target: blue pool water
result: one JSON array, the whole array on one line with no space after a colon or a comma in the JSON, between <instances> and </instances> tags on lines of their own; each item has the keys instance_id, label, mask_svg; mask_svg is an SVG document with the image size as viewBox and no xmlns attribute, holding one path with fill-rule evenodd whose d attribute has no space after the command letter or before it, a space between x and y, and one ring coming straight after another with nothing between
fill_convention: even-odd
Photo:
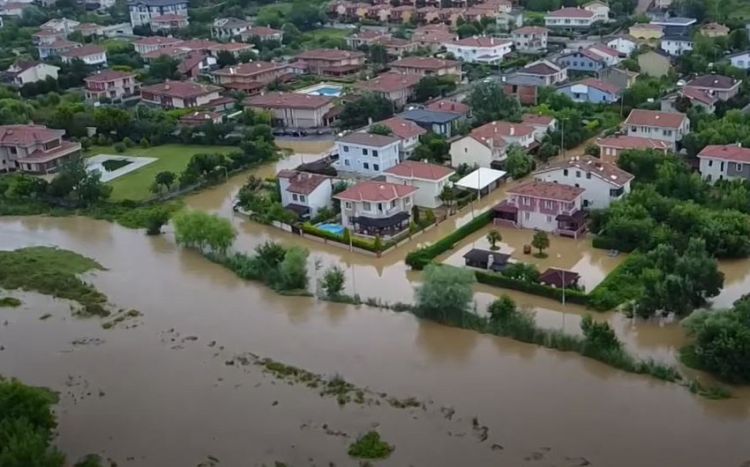
<instances>
[{"instance_id":1,"label":"blue pool water","mask_svg":"<svg viewBox=\"0 0 750 467\"><path fill-rule=\"evenodd\" d=\"M339 236L343 236L345 230L343 226L339 224L323 223L325 224L320 224L316 226L319 229L330 233Z\"/></svg>"},{"instance_id":2,"label":"blue pool water","mask_svg":"<svg viewBox=\"0 0 750 467\"><path fill-rule=\"evenodd\" d=\"M341 94L341 88L332 86L330 87L322 87L312 92L312 94L316 94L321 96L332 97L339 97Z\"/></svg>"}]
</instances>

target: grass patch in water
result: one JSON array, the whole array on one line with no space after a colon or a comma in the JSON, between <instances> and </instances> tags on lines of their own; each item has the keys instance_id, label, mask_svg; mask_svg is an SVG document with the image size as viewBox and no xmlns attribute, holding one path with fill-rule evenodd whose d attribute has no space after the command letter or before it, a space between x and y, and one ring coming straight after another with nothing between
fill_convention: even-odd
<instances>
[{"instance_id":1,"label":"grass patch in water","mask_svg":"<svg viewBox=\"0 0 750 467\"><path fill-rule=\"evenodd\" d=\"M59 298L75 301L81 304L83 308L80 313L85 316L108 316L109 312L105 307L107 297L92 286L82 281L77 275L93 270L103 270L104 268L93 260L71 251L49 247L31 247L10 251L0 251L0 287L11 290L18 289L37 292Z\"/></svg>"},{"instance_id":2,"label":"grass patch in water","mask_svg":"<svg viewBox=\"0 0 750 467\"><path fill-rule=\"evenodd\" d=\"M394 449L393 446L382 440L378 432L374 431L370 431L357 439L358 440L350 445L348 452L349 456L356 458L367 459L384 459L390 456Z\"/></svg>"},{"instance_id":3,"label":"grass patch in water","mask_svg":"<svg viewBox=\"0 0 750 467\"><path fill-rule=\"evenodd\" d=\"M4 307L8 307L13 308L18 307L22 304L21 300L14 297L4 297L0 298L0 308Z\"/></svg>"}]
</instances>

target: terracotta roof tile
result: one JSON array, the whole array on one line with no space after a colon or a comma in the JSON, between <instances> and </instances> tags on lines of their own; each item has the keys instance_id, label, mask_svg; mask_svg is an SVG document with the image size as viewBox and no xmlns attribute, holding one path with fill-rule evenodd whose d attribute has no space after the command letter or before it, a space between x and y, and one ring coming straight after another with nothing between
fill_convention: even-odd
<instances>
[{"instance_id":1,"label":"terracotta roof tile","mask_svg":"<svg viewBox=\"0 0 750 467\"><path fill-rule=\"evenodd\" d=\"M334 100L330 97L297 93L274 92L263 95L253 96L245 101L246 105L253 107L272 108L286 108L317 109L330 104Z\"/></svg>"},{"instance_id":2,"label":"terracotta roof tile","mask_svg":"<svg viewBox=\"0 0 750 467\"><path fill-rule=\"evenodd\" d=\"M470 111L470 107L466 104L462 103L449 99L444 99L431 103L426 106L426 109L433 111L440 112L444 112L453 113L466 116Z\"/></svg>"},{"instance_id":3,"label":"terracotta roof tile","mask_svg":"<svg viewBox=\"0 0 750 467\"><path fill-rule=\"evenodd\" d=\"M104 48L96 45L86 45L82 47L76 47L60 54L66 57L77 58L86 57L91 55L107 53Z\"/></svg>"},{"instance_id":4,"label":"terracotta roof tile","mask_svg":"<svg viewBox=\"0 0 750 467\"><path fill-rule=\"evenodd\" d=\"M710 145L703 148L697 157L703 157L712 158L735 162L746 163L750 163L750 148L746 148L736 145Z\"/></svg>"},{"instance_id":5,"label":"terracotta roof tile","mask_svg":"<svg viewBox=\"0 0 750 467\"><path fill-rule=\"evenodd\" d=\"M662 151L666 151L670 149L670 145L664 141L655 139L638 137L625 135L615 137L605 138L597 140L597 144L601 147L609 147L622 150L635 149L653 149Z\"/></svg>"},{"instance_id":6,"label":"terracotta roof tile","mask_svg":"<svg viewBox=\"0 0 750 467\"><path fill-rule=\"evenodd\" d=\"M590 18L594 16L593 12L582 8L566 7L550 12L546 15L552 17L573 18Z\"/></svg>"},{"instance_id":7,"label":"terracotta roof tile","mask_svg":"<svg viewBox=\"0 0 750 467\"><path fill-rule=\"evenodd\" d=\"M450 60L446 60L430 57L420 57L414 56L412 57L406 57L390 63L390 67L402 68L415 68L429 70L439 70L445 68L460 67L459 61Z\"/></svg>"},{"instance_id":8,"label":"terracotta roof tile","mask_svg":"<svg viewBox=\"0 0 750 467\"><path fill-rule=\"evenodd\" d=\"M329 180L329 177L323 175L305 172L301 172L289 170L283 170L278 173L278 177L288 179L289 183L286 191L299 194L308 195L314 191L319 186Z\"/></svg>"},{"instance_id":9,"label":"terracotta roof tile","mask_svg":"<svg viewBox=\"0 0 750 467\"><path fill-rule=\"evenodd\" d=\"M453 41L453 44L460 46L470 47L487 48L496 47L504 45L508 45L513 44L511 40L504 39L500 39L493 37L486 37L469 37Z\"/></svg>"},{"instance_id":10,"label":"terracotta roof tile","mask_svg":"<svg viewBox=\"0 0 750 467\"><path fill-rule=\"evenodd\" d=\"M158 95L165 95L180 98L188 98L201 96L210 94L222 90L218 86L199 84L199 83L183 81L169 81L150 86L146 86L141 89L142 93Z\"/></svg>"},{"instance_id":11,"label":"terracotta roof tile","mask_svg":"<svg viewBox=\"0 0 750 467\"><path fill-rule=\"evenodd\" d=\"M583 194L585 190L583 188L557 183L538 181L527 181L520 185L508 189L507 192L511 194L554 200L569 202L574 200Z\"/></svg>"},{"instance_id":12,"label":"terracotta roof tile","mask_svg":"<svg viewBox=\"0 0 750 467\"><path fill-rule=\"evenodd\" d=\"M368 180L361 182L346 190L334 196L334 198L350 201L385 202L406 197L418 189L413 186Z\"/></svg>"},{"instance_id":13,"label":"terracotta roof tile","mask_svg":"<svg viewBox=\"0 0 750 467\"><path fill-rule=\"evenodd\" d=\"M300 60L324 60L335 61L356 58L364 58L365 56L364 52L333 49L317 49L313 50L308 50L297 55L296 58Z\"/></svg>"},{"instance_id":14,"label":"terracotta roof tile","mask_svg":"<svg viewBox=\"0 0 750 467\"><path fill-rule=\"evenodd\" d=\"M516 123L504 122L499 121L497 122L490 122L471 131L470 136L485 145L489 145L489 141L494 147L501 147L508 144L508 137L523 137L533 134L535 128L532 126Z\"/></svg>"},{"instance_id":15,"label":"terracotta roof tile","mask_svg":"<svg viewBox=\"0 0 750 467\"><path fill-rule=\"evenodd\" d=\"M113 70L102 70L104 71L87 76L83 81L90 82L106 82L128 78L136 78L136 73L129 72L125 72Z\"/></svg>"},{"instance_id":16,"label":"terracotta roof tile","mask_svg":"<svg viewBox=\"0 0 750 467\"><path fill-rule=\"evenodd\" d=\"M578 169L586 173L590 173L594 176L614 186L621 187L632 180L635 176L611 163L604 162L596 158L588 156L582 156L554 163L553 163L535 172L535 174L539 174L564 169Z\"/></svg>"},{"instance_id":17,"label":"terracotta roof tile","mask_svg":"<svg viewBox=\"0 0 750 467\"><path fill-rule=\"evenodd\" d=\"M403 140L417 137L427 133L427 131L415 123L398 117L394 117L375 123L388 127L393 133L393 135Z\"/></svg>"},{"instance_id":18,"label":"terracotta roof tile","mask_svg":"<svg viewBox=\"0 0 750 467\"><path fill-rule=\"evenodd\" d=\"M410 75L393 72L386 72L366 82L358 83L359 88L367 91L387 93L393 92L410 88L415 86L420 81L421 77L418 75Z\"/></svg>"},{"instance_id":19,"label":"terracotta roof tile","mask_svg":"<svg viewBox=\"0 0 750 467\"><path fill-rule=\"evenodd\" d=\"M625 122L625 125L635 125L665 128L671 128L675 129L680 127L686 118L687 118L685 114L676 112L670 113L639 109L633 109L628 116Z\"/></svg>"},{"instance_id":20,"label":"terracotta roof tile","mask_svg":"<svg viewBox=\"0 0 750 467\"><path fill-rule=\"evenodd\" d=\"M34 144L47 142L61 138L65 134L65 130L50 129L44 126L38 125L2 125L0 128L0 145L12 145L29 146Z\"/></svg>"},{"instance_id":21,"label":"terracotta roof tile","mask_svg":"<svg viewBox=\"0 0 750 467\"><path fill-rule=\"evenodd\" d=\"M725 90L730 89L738 85L741 82L736 79L727 76L719 75L702 75L688 82L686 85L687 86Z\"/></svg>"},{"instance_id":22,"label":"terracotta roof tile","mask_svg":"<svg viewBox=\"0 0 750 467\"><path fill-rule=\"evenodd\" d=\"M385 173L400 177L409 178L417 178L425 180L438 181L446 178L456 172L452 169L445 166L415 161L408 160L386 170Z\"/></svg>"}]
</instances>

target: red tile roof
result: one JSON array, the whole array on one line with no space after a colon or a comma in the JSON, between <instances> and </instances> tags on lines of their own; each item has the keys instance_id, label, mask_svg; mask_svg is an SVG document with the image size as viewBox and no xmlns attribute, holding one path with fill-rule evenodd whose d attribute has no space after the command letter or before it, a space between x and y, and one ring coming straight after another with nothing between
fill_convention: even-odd
<instances>
[{"instance_id":1,"label":"red tile roof","mask_svg":"<svg viewBox=\"0 0 750 467\"><path fill-rule=\"evenodd\" d=\"M65 130L50 129L44 126L38 125L2 125L0 128L0 145L9 145L28 146L39 143L43 143L59 139L65 134Z\"/></svg>"},{"instance_id":2,"label":"red tile roof","mask_svg":"<svg viewBox=\"0 0 750 467\"><path fill-rule=\"evenodd\" d=\"M589 156L578 156L570 159L553 163L535 172L535 174L539 174L564 169L579 169L586 173L590 173L594 176L616 187L621 187L633 180L634 176L628 172L610 163L604 162L596 158Z\"/></svg>"},{"instance_id":3,"label":"red tile roof","mask_svg":"<svg viewBox=\"0 0 750 467\"><path fill-rule=\"evenodd\" d=\"M427 131L415 123L398 117L393 117L376 123L387 127L392 131L393 135L403 140L417 137L427 133Z\"/></svg>"},{"instance_id":4,"label":"red tile roof","mask_svg":"<svg viewBox=\"0 0 750 467\"><path fill-rule=\"evenodd\" d=\"M698 157L712 158L735 162L746 163L750 163L750 148L746 148L736 145L708 145L698 154Z\"/></svg>"},{"instance_id":5,"label":"red tile roof","mask_svg":"<svg viewBox=\"0 0 750 467\"><path fill-rule=\"evenodd\" d=\"M202 96L217 92L221 90L219 86L207 85L185 81L175 81L167 80L165 82L150 86L146 86L141 89L143 94L165 95L178 98L189 98Z\"/></svg>"},{"instance_id":6,"label":"red tile roof","mask_svg":"<svg viewBox=\"0 0 750 467\"><path fill-rule=\"evenodd\" d=\"M65 52L61 53L62 56L74 58L80 58L90 56L92 55L105 53L105 48L95 45L85 45L87 46L73 48Z\"/></svg>"},{"instance_id":7,"label":"red tile roof","mask_svg":"<svg viewBox=\"0 0 750 467\"><path fill-rule=\"evenodd\" d=\"M191 52L190 50L183 48L179 46L170 46L157 49L143 54L142 57L145 59L153 59L158 58L165 55L171 57L176 58L187 55Z\"/></svg>"},{"instance_id":8,"label":"red tile roof","mask_svg":"<svg viewBox=\"0 0 750 467\"><path fill-rule=\"evenodd\" d=\"M702 75L688 82L686 86L706 88L721 90L727 90L739 85L741 81L727 76L717 75Z\"/></svg>"},{"instance_id":9,"label":"red tile roof","mask_svg":"<svg viewBox=\"0 0 750 467\"><path fill-rule=\"evenodd\" d=\"M330 104L333 99L329 97L323 96L295 93L274 92L263 95L253 96L245 100L245 104L251 107L274 108L286 108L315 109L320 108Z\"/></svg>"},{"instance_id":10,"label":"red tile roof","mask_svg":"<svg viewBox=\"0 0 750 467\"><path fill-rule=\"evenodd\" d=\"M600 53L604 55L607 55L611 57L620 57L620 52L612 48L602 44L594 44L587 49L592 50L596 53Z\"/></svg>"},{"instance_id":11,"label":"red tile roof","mask_svg":"<svg viewBox=\"0 0 750 467\"><path fill-rule=\"evenodd\" d=\"M670 149L670 145L666 142L661 140L624 135L620 136L600 139L596 143L601 147L609 147L622 150L635 149L653 149L662 151L666 151Z\"/></svg>"},{"instance_id":12,"label":"red tile roof","mask_svg":"<svg viewBox=\"0 0 750 467\"><path fill-rule=\"evenodd\" d=\"M523 74L540 75L545 76L555 74L561 71L562 69L553 63L543 60L528 65L520 70L519 72Z\"/></svg>"},{"instance_id":13,"label":"red tile roof","mask_svg":"<svg viewBox=\"0 0 750 467\"><path fill-rule=\"evenodd\" d=\"M290 170L283 170L278 173L278 178L289 179L289 184L285 191L298 194L309 195L319 186L329 180L329 177L323 175L305 172L301 172Z\"/></svg>"},{"instance_id":14,"label":"red tile roof","mask_svg":"<svg viewBox=\"0 0 750 467\"><path fill-rule=\"evenodd\" d=\"M413 87L420 81L421 77L418 75L409 75L392 72L388 72L383 74L382 74L371 80L361 83L357 83L359 88L367 91L387 93L403 90Z\"/></svg>"},{"instance_id":15,"label":"red tile roof","mask_svg":"<svg viewBox=\"0 0 750 467\"><path fill-rule=\"evenodd\" d=\"M385 202L406 197L418 189L413 186L368 180L361 182L346 190L334 196L334 198L350 201Z\"/></svg>"},{"instance_id":16,"label":"red tile roof","mask_svg":"<svg viewBox=\"0 0 750 467\"><path fill-rule=\"evenodd\" d=\"M547 34L551 31L548 29L543 27L531 26L525 26L512 31L512 34Z\"/></svg>"},{"instance_id":17,"label":"red tile roof","mask_svg":"<svg viewBox=\"0 0 750 467\"><path fill-rule=\"evenodd\" d=\"M486 48L495 47L503 45L508 45L512 44L512 40L500 39L493 37L486 37L469 37L462 39L453 41L453 44L461 46L470 47Z\"/></svg>"},{"instance_id":18,"label":"red tile roof","mask_svg":"<svg viewBox=\"0 0 750 467\"><path fill-rule=\"evenodd\" d=\"M314 50L308 50L297 55L296 58L300 60L325 60L332 61L345 60L353 58L364 58L365 56L364 52L333 49L316 49Z\"/></svg>"},{"instance_id":19,"label":"red tile roof","mask_svg":"<svg viewBox=\"0 0 750 467\"><path fill-rule=\"evenodd\" d=\"M583 194L585 190L583 188L557 183L538 181L529 181L507 190L508 193L524 196L569 202L574 200Z\"/></svg>"},{"instance_id":20,"label":"red tile roof","mask_svg":"<svg viewBox=\"0 0 750 467\"><path fill-rule=\"evenodd\" d=\"M467 116L470 111L470 107L466 104L462 103L449 99L441 99L443 100L436 101L427 105L426 109L433 111L440 112L445 112L457 114Z\"/></svg>"},{"instance_id":21,"label":"red tile roof","mask_svg":"<svg viewBox=\"0 0 750 467\"><path fill-rule=\"evenodd\" d=\"M548 126L554 122L555 118L551 116L529 114L525 114L522 118L522 123L529 125L536 126Z\"/></svg>"},{"instance_id":22,"label":"red tile roof","mask_svg":"<svg viewBox=\"0 0 750 467\"><path fill-rule=\"evenodd\" d=\"M267 72L286 68L288 65L270 62L256 61L257 62L245 63L239 65L226 67L213 72L214 75L225 76L241 76L246 77L264 73Z\"/></svg>"},{"instance_id":23,"label":"red tile roof","mask_svg":"<svg viewBox=\"0 0 750 467\"><path fill-rule=\"evenodd\" d=\"M550 12L546 15L552 17L565 18L590 18L594 16L593 12L582 8L566 7Z\"/></svg>"},{"instance_id":24,"label":"red tile roof","mask_svg":"<svg viewBox=\"0 0 750 467\"><path fill-rule=\"evenodd\" d=\"M588 78L576 83L570 83L573 84L583 84L590 87L610 94L619 95L622 90L618 86L593 78Z\"/></svg>"},{"instance_id":25,"label":"red tile roof","mask_svg":"<svg viewBox=\"0 0 750 467\"><path fill-rule=\"evenodd\" d=\"M497 121L499 122L490 122L471 131L470 136L482 143L486 145L491 141L493 146L500 147L508 144L507 137L523 137L533 134L535 129L531 126L522 124Z\"/></svg>"},{"instance_id":26,"label":"red tile roof","mask_svg":"<svg viewBox=\"0 0 750 467\"><path fill-rule=\"evenodd\" d=\"M129 72L125 72L113 70L102 70L104 71L87 76L83 81L90 82L106 82L118 80L126 78L134 78L136 75L136 73Z\"/></svg>"},{"instance_id":27,"label":"red tile roof","mask_svg":"<svg viewBox=\"0 0 750 467\"><path fill-rule=\"evenodd\" d=\"M151 37L146 37L133 42L134 45L153 45L176 45L184 42L183 40L175 38L158 36L149 36Z\"/></svg>"},{"instance_id":28,"label":"red tile roof","mask_svg":"<svg viewBox=\"0 0 750 467\"><path fill-rule=\"evenodd\" d=\"M386 170L385 173L400 177L409 178L416 178L425 180L438 181L446 178L456 172L452 169L445 166L416 161L408 160Z\"/></svg>"},{"instance_id":29,"label":"red tile roof","mask_svg":"<svg viewBox=\"0 0 750 467\"><path fill-rule=\"evenodd\" d=\"M689 86L685 86L682 90L682 95L692 100L696 100L709 106L715 104L719 99L713 96L706 90Z\"/></svg>"},{"instance_id":30,"label":"red tile roof","mask_svg":"<svg viewBox=\"0 0 750 467\"><path fill-rule=\"evenodd\" d=\"M680 127L687 118L685 114L676 112L670 113L639 109L633 109L628 116L625 122L625 125L635 125L665 128L671 128L676 129Z\"/></svg>"},{"instance_id":31,"label":"red tile roof","mask_svg":"<svg viewBox=\"0 0 750 467\"><path fill-rule=\"evenodd\" d=\"M414 56L412 57L406 57L390 63L391 67L417 68L427 70L439 70L445 68L460 67L459 61L441 59L429 57L420 57Z\"/></svg>"}]
</instances>

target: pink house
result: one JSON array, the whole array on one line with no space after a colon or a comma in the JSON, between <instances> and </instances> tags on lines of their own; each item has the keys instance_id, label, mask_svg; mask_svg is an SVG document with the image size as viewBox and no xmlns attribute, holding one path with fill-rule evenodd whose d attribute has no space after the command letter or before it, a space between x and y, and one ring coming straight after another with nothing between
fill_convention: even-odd
<instances>
[{"instance_id":1,"label":"pink house","mask_svg":"<svg viewBox=\"0 0 750 467\"><path fill-rule=\"evenodd\" d=\"M582 196L585 190L579 187L543 181L529 181L508 190L509 198L494 207L494 223L499 224L544 231L564 236L576 238L585 232L586 225L584 212L582 208Z\"/></svg>"}]
</instances>

